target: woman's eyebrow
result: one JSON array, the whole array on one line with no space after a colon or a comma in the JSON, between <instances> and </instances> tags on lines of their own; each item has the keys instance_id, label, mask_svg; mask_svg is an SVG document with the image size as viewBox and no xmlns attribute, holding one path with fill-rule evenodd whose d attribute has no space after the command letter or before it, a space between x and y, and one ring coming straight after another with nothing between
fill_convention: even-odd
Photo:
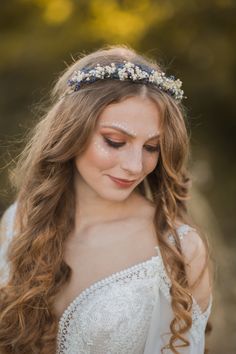
<instances>
[{"instance_id":1,"label":"woman's eyebrow","mask_svg":"<svg viewBox=\"0 0 236 354\"><path fill-rule=\"evenodd\" d=\"M128 132L128 131L122 128L117 126L101 125L101 127L114 129L119 131L123 133L132 138L134 138L137 136L132 133L133 132ZM148 140L154 139L155 138L159 138L160 136L160 134L156 134L154 135L150 135L148 136Z\"/></svg>"}]
</instances>

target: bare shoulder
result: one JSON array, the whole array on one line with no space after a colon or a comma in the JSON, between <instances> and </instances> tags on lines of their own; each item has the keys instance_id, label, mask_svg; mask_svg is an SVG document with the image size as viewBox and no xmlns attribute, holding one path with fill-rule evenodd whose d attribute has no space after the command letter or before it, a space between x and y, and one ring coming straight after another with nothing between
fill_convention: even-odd
<instances>
[{"instance_id":1,"label":"bare shoulder","mask_svg":"<svg viewBox=\"0 0 236 354\"><path fill-rule=\"evenodd\" d=\"M199 305L202 311L206 310L210 302L212 291L212 281L211 274L209 266L208 252L208 248L202 237L202 236L198 230L188 224L180 223L177 229L178 235L179 235L182 252L184 259L186 274L191 292L193 296ZM172 247L175 247L174 243L172 242Z\"/></svg>"},{"instance_id":2,"label":"bare shoulder","mask_svg":"<svg viewBox=\"0 0 236 354\"><path fill-rule=\"evenodd\" d=\"M177 221L176 222L176 229L179 237L182 250L184 256L189 263L195 256L196 256L203 253L205 254L206 250L205 244L203 240L202 236L198 230L190 225L182 222L183 221L179 220ZM175 243L172 237L172 235L169 236L169 241L173 244Z\"/></svg>"}]
</instances>

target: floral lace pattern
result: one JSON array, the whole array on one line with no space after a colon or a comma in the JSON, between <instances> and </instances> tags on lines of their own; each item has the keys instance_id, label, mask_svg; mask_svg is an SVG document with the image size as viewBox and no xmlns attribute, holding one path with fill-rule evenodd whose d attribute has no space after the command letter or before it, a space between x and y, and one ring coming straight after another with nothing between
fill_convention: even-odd
<instances>
[{"instance_id":1,"label":"floral lace pattern","mask_svg":"<svg viewBox=\"0 0 236 354\"><path fill-rule=\"evenodd\" d=\"M195 230L195 229L186 224L183 224L177 228L178 235L180 240L184 240L182 239L187 235L189 231L194 230ZM175 240L173 235L169 234L171 235L168 235L168 239L170 243L175 244Z\"/></svg>"},{"instance_id":2,"label":"floral lace pattern","mask_svg":"<svg viewBox=\"0 0 236 354\"><path fill-rule=\"evenodd\" d=\"M156 289L160 290L168 301L171 302L170 287L171 289L171 282L168 276L162 259L160 249L156 246L157 255L146 261L130 267L120 272L115 273L97 282L82 292L68 307L64 312L59 322L59 328L57 340L58 343L57 354L98 354L107 353L114 354L123 353L130 354L143 353L147 333L155 300L156 293ZM192 325L190 332L194 342L198 343L201 339L204 333L207 321L211 311L212 301L212 295L208 307L203 313L193 296L192 319ZM187 225L182 225L177 230L180 236L185 235L191 228Z\"/></svg>"},{"instance_id":3,"label":"floral lace pattern","mask_svg":"<svg viewBox=\"0 0 236 354\"><path fill-rule=\"evenodd\" d=\"M159 256L155 256L148 260L111 275L97 282L82 292L69 306L63 314L59 322L59 328L57 341L58 345L57 354L73 354L78 353L82 354L123 353L143 353L144 348L151 315L154 304L154 279L157 279Z\"/></svg>"}]
</instances>

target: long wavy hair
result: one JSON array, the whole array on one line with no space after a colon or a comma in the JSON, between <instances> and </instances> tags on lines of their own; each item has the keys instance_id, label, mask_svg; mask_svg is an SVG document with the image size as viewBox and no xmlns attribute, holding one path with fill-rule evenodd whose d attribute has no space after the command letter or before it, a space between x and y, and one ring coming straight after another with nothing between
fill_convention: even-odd
<instances>
[{"instance_id":1,"label":"long wavy hair","mask_svg":"<svg viewBox=\"0 0 236 354\"><path fill-rule=\"evenodd\" d=\"M146 182L149 186L148 195L156 205L154 221L156 234L165 265L171 265L171 271L166 267L172 282L171 293L174 318L170 325L171 336L169 342L169 349L178 354L175 340L183 341L183 346L188 346L189 342L183 334L190 329L192 322L192 300L186 275L184 260L174 220L179 219L193 226L188 214L187 203L191 178L186 166L189 158L189 137L185 120L186 115L183 106L167 94L152 86L115 80L101 80L85 86L77 92L65 95L68 89L67 81L75 70L95 66L98 62L102 65L121 62L125 60L144 65L160 70L159 65L125 46L114 46L103 48L88 55L84 55L72 63L59 78L52 91L50 105L37 124L31 131L24 149L19 156L11 178L16 191L17 208L15 222L15 235L8 249L8 259L10 270L8 283L0 288L0 354L19 353L29 354L36 353L51 354L56 352L56 340L58 328L58 320L53 308L54 300L61 287L69 281L72 271L63 258L64 244L74 225L75 195L73 182L74 170L74 158L85 151L93 134L98 117L106 106L132 96L144 95L156 102L161 112L161 125L160 156L156 167L137 188L141 194L147 197ZM165 236L170 233L175 236L176 248L170 247ZM207 253L205 268L209 262L209 251ZM209 243L203 238L207 251Z\"/></svg>"}]
</instances>

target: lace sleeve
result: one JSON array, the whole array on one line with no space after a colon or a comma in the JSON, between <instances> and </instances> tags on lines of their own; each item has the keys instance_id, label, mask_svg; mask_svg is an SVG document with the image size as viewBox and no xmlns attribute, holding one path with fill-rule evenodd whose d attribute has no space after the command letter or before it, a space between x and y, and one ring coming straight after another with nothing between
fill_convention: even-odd
<instances>
[{"instance_id":1,"label":"lace sleeve","mask_svg":"<svg viewBox=\"0 0 236 354\"><path fill-rule=\"evenodd\" d=\"M156 299L145 347L144 354L160 354L163 347L168 344L171 335L170 330L170 324L174 316L171 304L171 297L170 293L171 283L170 279L167 274L163 261L162 260L159 272L160 276L160 282L156 289ZM191 292L193 301L192 316L192 326L188 332L183 334L190 343L189 347L176 349L182 354L203 354L205 346L205 330L208 318L211 312L212 302L212 295L208 269L206 269L200 281L197 285ZM205 264L205 248L204 243L195 229L187 225L181 225L177 230L180 240L184 257L186 262L186 272L190 287L198 277ZM170 243L174 243L174 239L172 235L168 236ZM176 341L175 344L183 345L182 341ZM164 353L173 353L168 348Z\"/></svg>"},{"instance_id":2,"label":"lace sleeve","mask_svg":"<svg viewBox=\"0 0 236 354\"><path fill-rule=\"evenodd\" d=\"M4 285L7 281L9 274L9 268L7 258L7 252L10 242L12 239L14 235L14 220L16 209L16 203L14 203L5 211L0 221L0 285Z\"/></svg>"},{"instance_id":3,"label":"lace sleeve","mask_svg":"<svg viewBox=\"0 0 236 354\"><path fill-rule=\"evenodd\" d=\"M186 269L186 273L190 288L192 288L191 292L194 298L203 312L207 309L212 296L212 287L210 279L208 267L205 267L206 251L203 241L197 231L193 228L185 224L180 226L177 230L180 239L182 251L185 259ZM192 287L195 282L198 278L204 268L205 268L199 283ZM173 235L169 235L169 242L174 243Z\"/></svg>"}]
</instances>

